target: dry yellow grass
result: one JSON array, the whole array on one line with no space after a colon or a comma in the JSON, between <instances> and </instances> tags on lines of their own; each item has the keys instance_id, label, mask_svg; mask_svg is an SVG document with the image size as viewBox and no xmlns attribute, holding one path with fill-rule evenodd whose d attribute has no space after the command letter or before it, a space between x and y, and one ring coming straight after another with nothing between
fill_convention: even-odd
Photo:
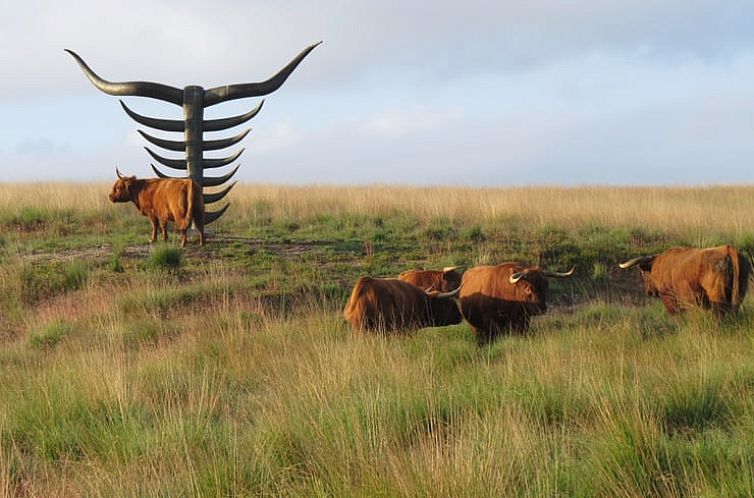
<instances>
[{"instance_id":1,"label":"dry yellow grass","mask_svg":"<svg viewBox=\"0 0 754 498\"><path fill-rule=\"evenodd\" d=\"M234 212L241 216L253 213L262 205L269 216L299 218L315 213L338 214L345 212L373 215L407 212L421 219L442 216L471 221L513 218L570 228L592 223L610 227L636 226L666 231L703 233L708 230L737 236L749 232L754 225L754 186L672 187L513 187L509 188L425 187L375 185L369 186L294 186L239 184L229 196ZM38 209L86 211L109 209L106 195L110 187L110 183L0 183L0 211L12 212L28 207Z\"/></svg>"}]
</instances>

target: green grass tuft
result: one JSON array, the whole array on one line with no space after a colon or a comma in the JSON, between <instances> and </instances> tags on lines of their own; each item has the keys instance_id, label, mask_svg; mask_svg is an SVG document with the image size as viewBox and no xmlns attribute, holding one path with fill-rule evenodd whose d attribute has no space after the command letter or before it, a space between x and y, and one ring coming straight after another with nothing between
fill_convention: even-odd
<instances>
[{"instance_id":1,"label":"green grass tuft","mask_svg":"<svg viewBox=\"0 0 754 498\"><path fill-rule=\"evenodd\" d=\"M178 269L181 265L182 261L180 249L161 244L160 244L155 247L146 263L147 268L158 270L173 270Z\"/></svg>"},{"instance_id":2,"label":"green grass tuft","mask_svg":"<svg viewBox=\"0 0 754 498\"><path fill-rule=\"evenodd\" d=\"M31 334L29 338L29 344L33 347L39 349L47 349L55 346L63 339L70 334L74 329L74 324L70 322L60 319L58 319L50 323L40 330Z\"/></svg>"}]
</instances>

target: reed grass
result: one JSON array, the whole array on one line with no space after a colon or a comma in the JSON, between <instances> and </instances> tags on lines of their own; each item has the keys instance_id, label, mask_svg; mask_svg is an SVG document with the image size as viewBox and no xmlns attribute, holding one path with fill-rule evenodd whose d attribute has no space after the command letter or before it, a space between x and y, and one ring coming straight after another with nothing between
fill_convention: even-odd
<instances>
[{"instance_id":1,"label":"reed grass","mask_svg":"<svg viewBox=\"0 0 754 498\"><path fill-rule=\"evenodd\" d=\"M232 195L233 209L216 229L224 234L247 233L243 240L217 238L204 248L181 250L182 264L168 273L147 268L147 223L132 210L106 204L104 184L4 185L0 187L0 368L0 496L480 496L753 496L754 488L754 313L750 297L737 318L719 321L700 311L670 319L657 302L638 299L629 289L641 290L633 279L617 280L611 260L623 253L684 241L748 240L753 219L747 207L754 190L748 187L466 189L462 188L237 186ZM533 320L532 334L478 346L466 324L388 337L353 334L339 316L348 290L357 275L374 271L396 272L407 264L494 260L509 254L530 255L535 250L564 265L576 256L590 263L573 287L552 286L553 294L580 297Z\"/></svg>"}]
</instances>

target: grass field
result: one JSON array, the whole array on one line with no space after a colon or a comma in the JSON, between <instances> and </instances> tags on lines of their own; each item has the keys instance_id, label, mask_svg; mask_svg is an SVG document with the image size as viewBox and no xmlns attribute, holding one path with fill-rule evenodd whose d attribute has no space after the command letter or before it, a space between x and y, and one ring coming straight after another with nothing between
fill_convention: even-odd
<instances>
[{"instance_id":1,"label":"grass field","mask_svg":"<svg viewBox=\"0 0 754 498\"><path fill-rule=\"evenodd\" d=\"M658 303L643 297L637 274L616 269L616 262L679 244L702 246L732 243L749 255L754 249L754 188L469 188L237 186L229 197L233 206L215 225L207 247L166 245L148 245L149 225L132 206L107 204L108 184L0 184L0 490L3 496L600 496L754 496L754 307L748 298L739 317L718 322L698 311L670 319ZM339 316L351 286L360 275L394 275L407 268L494 263L515 260L560 270L577 265L576 278L552 283L550 313L534 319L532 333L479 347L466 324L388 337L354 335Z\"/></svg>"}]
</instances>

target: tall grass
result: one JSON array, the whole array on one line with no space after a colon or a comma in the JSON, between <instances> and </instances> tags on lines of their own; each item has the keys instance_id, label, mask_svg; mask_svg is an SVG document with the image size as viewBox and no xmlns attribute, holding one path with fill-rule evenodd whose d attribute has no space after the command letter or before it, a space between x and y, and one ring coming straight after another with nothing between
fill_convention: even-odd
<instances>
[{"instance_id":1,"label":"tall grass","mask_svg":"<svg viewBox=\"0 0 754 498\"><path fill-rule=\"evenodd\" d=\"M349 213L368 216L391 216L404 211L425 220L441 217L470 221L518 219L538 225L549 224L568 229L592 223L608 227L643 227L649 230L692 233L703 243L707 230L733 235L750 234L750 227L754 225L754 215L749 207L754 197L754 186L674 187L512 187L508 188L416 187L382 185L362 186L304 186L242 185L235 186L228 199L233 203L233 215L225 217L223 221L262 223L269 219L299 220L303 217ZM0 183L0 212L11 218L28 216L31 208L36 214L34 219L44 220L48 213L67 210L77 213L105 214L118 210L136 213L121 206L109 206L106 197L110 183L39 183L22 184Z\"/></svg>"},{"instance_id":2,"label":"tall grass","mask_svg":"<svg viewBox=\"0 0 754 498\"><path fill-rule=\"evenodd\" d=\"M556 188L492 189L377 187L368 188L240 186L232 193L233 208L215 229L226 234L244 233L245 239L220 238L201 250L181 249L181 265L168 273L146 269L148 223L130 207L107 205L102 198L109 185L6 185L0 186L0 219L6 249L0 263L0 489L2 496L701 496L750 496L754 494L754 315L749 297L739 317L719 322L701 312L670 319L656 301L633 307L635 281L617 281L609 258L648 246L724 238L746 242L752 221L747 206L754 189L727 187L703 189ZM553 295L573 293L580 298L533 320L532 333L479 347L466 324L385 338L353 334L339 316L348 287L359 273L395 272L409 264L483 261L539 253L564 265L578 255L585 271L573 288L553 284Z\"/></svg>"}]
</instances>

